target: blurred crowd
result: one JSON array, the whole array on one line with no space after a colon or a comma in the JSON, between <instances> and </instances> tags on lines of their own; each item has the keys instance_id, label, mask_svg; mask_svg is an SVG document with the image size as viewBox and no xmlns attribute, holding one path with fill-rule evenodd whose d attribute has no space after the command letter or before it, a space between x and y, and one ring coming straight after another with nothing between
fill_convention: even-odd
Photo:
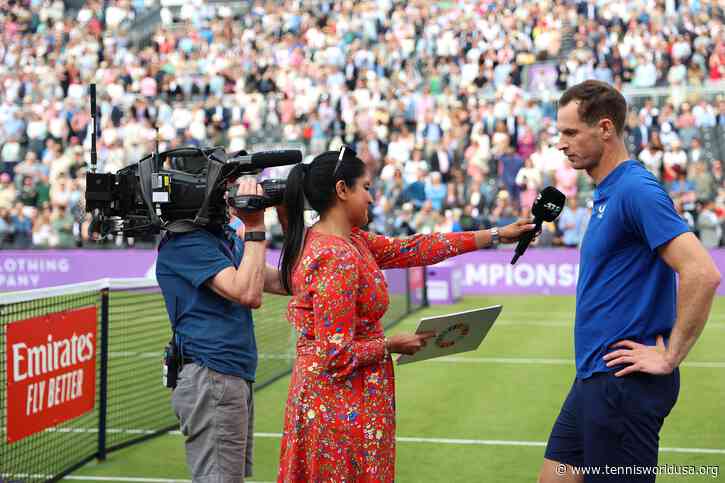
<instances>
[{"instance_id":1,"label":"blurred crowd","mask_svg":"<svg viewBox=\"0 0 725 483\"><path fill-rule=\"evenodd\" d=\"M552 184L567 195L569 204L557 223L545 227L538 244L577 246L586 227L593 187L587 176L572 169L556 147L555 101L560 91L589 78L604 80L623 90L632 104L625 132L630 154L644 163L669 190L681 214L709 247L721 245L725 205L722 164L725 149L725 100L713 94L725 79L725 13L717 0L464 1L444 3L422 1L246 2L243 14L195 0L172 13L165 9L154 32L144 42L131 41L135 21L155 3L142 0L88 1L79 11L67 12L62 1L24 0L0 3L0 242L3 247L72 246L87 242L89 220L82 206L90 148L90 118L87 85L97 82L100 117L98 146L99 170L112 173L152 152L158 132L161 150L190 144L252 150L261 144L302 144L309 156L350 143L376 174L372 229L389 234L465 230L504 224L527 214L539 189Z\"/></svg>"}]
</instances>

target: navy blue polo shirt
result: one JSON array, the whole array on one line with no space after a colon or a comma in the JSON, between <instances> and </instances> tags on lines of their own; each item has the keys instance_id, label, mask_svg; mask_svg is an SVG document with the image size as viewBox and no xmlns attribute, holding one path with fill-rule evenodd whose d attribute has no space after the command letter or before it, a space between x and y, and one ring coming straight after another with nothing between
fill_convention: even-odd
<instances>
[{"instance_id":1,"label":"navy blue polo shirt","mask_svg":"<svg viewBox=\"0 0 725 483\"><path fill-rule=\"evenodd\" d=\"M197 363L221 373L237 376L249 381L254 381L257 363L257 351L251 309L217 295L211 288L204 284L222 270L228 267L239 267L243 253L243 243L228 226L224 231L212 232L202 229L187 233L167 236L160 246L156 266L156 276L164 297L168 313L185 358L191 358Z\"/></svg>"},{"instance_id":2,"label":"navy blue polo shirt","mask_svg":"<svg viewBox=\"0 0 725 483\"><path fill-rule=\"evenodd\" d=\"M575 350L577 377L583 379L595 373L612 371L616 368L607 368L601 357L612 350L608 346L622 339L629 339L648 345L656 344L656 336L661 334L668 340L676 315L676 274L658 255L657 249L679 235L688 231L688 227L675 211L672 201L655 177L636 161L626 161L615 168L595 189L592 216L582 242L579 277L577 287L575 333Z\"/></svg>"}]
</instances>

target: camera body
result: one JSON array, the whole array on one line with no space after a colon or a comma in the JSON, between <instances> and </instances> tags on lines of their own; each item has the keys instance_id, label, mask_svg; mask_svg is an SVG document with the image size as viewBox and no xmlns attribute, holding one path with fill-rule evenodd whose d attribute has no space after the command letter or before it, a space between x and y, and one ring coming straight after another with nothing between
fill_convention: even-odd
<instances>
[{"instance_id":1,"label":"camera body","mask_svg":"<svg viewBox=\"0 0 725 483\"><path fill-rule=\"evenodd\" d=\"M90 230L104 235L110 233L122 233L127 236L134 236L158 233L162 230L183 232L210 225L222 226L230 221L227 206L253 211L277 205L282 202L286 185L285 180L267 180L263 182L264 196L232 196L227 191L228 183L245 174L257 174L267 167L301 163L302 153L296 150L269 151L249 155L243 151L229 155L220 147L207 148L184 147L148 155L136 163L120 170L116 173L88 173L86 184L86 210L94 214Z\"/></svg>"}]
</instances>

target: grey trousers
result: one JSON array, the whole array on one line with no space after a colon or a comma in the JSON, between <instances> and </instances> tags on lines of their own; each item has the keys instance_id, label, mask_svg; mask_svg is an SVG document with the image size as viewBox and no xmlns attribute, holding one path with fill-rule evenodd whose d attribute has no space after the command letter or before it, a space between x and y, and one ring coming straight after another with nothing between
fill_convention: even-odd
<instances>
[{"instance_id":1,"label":"grey trousers","mask_svg":"<svg viewBox=\"0 0 725 483\"><path fill-rule=\"evenodd\" d=\"M252 384L241 378L223 374L195 364L187 364L183 368L172 396L172 407L180 423L181 432L186 438L185 443L187 463L195 483L239 483L252 474L253 428L253 391Z\"/></svg>"}]
</instances>

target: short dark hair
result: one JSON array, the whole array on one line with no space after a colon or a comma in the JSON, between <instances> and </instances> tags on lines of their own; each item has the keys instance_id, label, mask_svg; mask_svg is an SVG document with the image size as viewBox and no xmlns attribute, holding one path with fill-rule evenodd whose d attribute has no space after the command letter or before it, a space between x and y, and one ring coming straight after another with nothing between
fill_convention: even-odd
<instances>
[{"instance_id":1,"label":"short dark hair","mask_svg":"<svg viewBox=\"0 0 725 483\"><path fill-rule=\"evenodd\" d=\"M559 109L574 101L580 101L577 111L580 119L591 126L604 118L610 119L614 125L618 135L622 134L624 127L627 111L627 103L622 94L608 83L594 80L588 80L571 87L564 92L559 101Z\"/></svg>"}]
</instances>

